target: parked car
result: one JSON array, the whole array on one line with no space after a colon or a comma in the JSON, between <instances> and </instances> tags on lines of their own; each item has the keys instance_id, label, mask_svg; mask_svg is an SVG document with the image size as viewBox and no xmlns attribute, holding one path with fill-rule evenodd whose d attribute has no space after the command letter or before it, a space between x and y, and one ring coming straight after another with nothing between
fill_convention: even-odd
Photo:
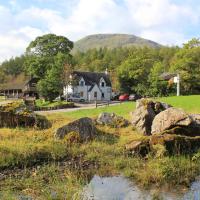
<instances>
[{"instance_id":1,"label":"parked car","mask_svg":"<svg viewBox=\"0 0 200 200\"><path fill-rule=\"evenodd\" d=\"M86 100L84 98L79 95L81 94L72 94L68 96L67 100L73 102L83 102Z\"/></svg>"},{"instance_id":2,"label":"parked car","mask_svg":"<svg viewBox=\"0 0 200 200\"><path fill-rule=\"evenodd\" d=\"M131 101L135 101L141 98L142 98L142 96L137 94L130 94L129 99Z\"/></svg>"},{"instance_id":3,"label":"parked car","mask_svg":"<svg viewBox=\"0 0 200 200\"><path fill-rule=\"evenodd\" d=\"M119 98L120 94L116 94L112 96L111 99L112 100L119 100Z\"/></svg>"},{"instance_id":4,"label":"parked car","mask_svg":"<svg viewBox=\"0 0 200 200\"><path fill-rule=\"evenodd\" d=\"M128 101L129 99L129 95L127 94L122 94L124 95L120 95L119 98L120 101Z\"/></svg>"}]
</instances>

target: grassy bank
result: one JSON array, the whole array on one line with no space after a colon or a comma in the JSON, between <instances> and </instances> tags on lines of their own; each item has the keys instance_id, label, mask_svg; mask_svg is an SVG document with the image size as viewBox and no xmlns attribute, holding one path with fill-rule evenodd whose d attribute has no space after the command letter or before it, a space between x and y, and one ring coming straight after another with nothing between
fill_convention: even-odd
<instances>
[{"instance_id":1,"label":"grassy bank","mask_svg":"<svg viewBox=\"0 0 200 200\"><path fill-rule=\"evenodd\" d=\"M168 103L174 106L175 107L182 108L186 111L192 113L200 113L200 95L193 95L189 96L178 96L180 97L175 96L171 97L160 98L158 99L164 102Z\"/></svg>"},{"instance_id":2,"label":"grassy bank","mask_svg":"<svg viewBox=\"0 0 200 200\"><path fill-rule=\"evenodd\" d=\"M143 187L148 187L152 185L159 187L164 184L171 186L178 185L188 185L200 172L200 163L199 154L193 155L170 156L150 155L145 158L130 155L125 150L125 144L129 143L134 140L140 140L145 139L145 136L140 135L131 127L117 129L104 126L97 126L100 134L92 142L82 143L75 142L70 144L66 137L64 140L54 140L54 133L55 129L75 119L86 116L91 117L95 117L102 112L113 112L130 119L129 113L134 110L135 102L129 102L123 104L95 109L75 111L66 113L54 114L47 116L51 121L53 125L50 129L45 130L23 129L18 128L14 129L4 128L0 129L0 173L4 175L0 178L0 199L15 199L19 195L30 196L37 200L50 199L80 199L80 193L82 188L90 179L94 174L105 175L109 175L122 173L136 182ZM185 109L189 112L199 112L200 106L197 105L199 96L191 96L193 97L176 98L171 97L162 99L163 101ZM196 111L193 105L196 104Z\"/></svg>"},{"instance_id":3,"label":"grassy bank","mask_svg":"<svg viewBox=\"0 0 200 200\"><path fill-rule=\"evenodd\" d=\"M46 108L51 107L56 107L66 105L72 104L72 103L65 101L56 101L52 102L48 101L44 101L40 99L37 99L39 100L35 100L37 101L35 102L37 107L39 107L44 108L42 107Z\"/></svg>"}]
</instances>

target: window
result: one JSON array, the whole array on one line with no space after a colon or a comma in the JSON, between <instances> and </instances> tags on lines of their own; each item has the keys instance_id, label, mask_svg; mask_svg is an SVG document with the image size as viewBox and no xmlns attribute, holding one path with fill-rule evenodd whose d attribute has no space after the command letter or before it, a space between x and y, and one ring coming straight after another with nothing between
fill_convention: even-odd
<instances>
[{"instance_id":1,"label":"window","mask_svg":"<svg viewBox=\"0 0 200 200\"><path fill-rule=\"evenodd\" d=\"M101 82L101 87L104 87L105 85L105 83L103 82Z\"/></svg>"},{"instance_id":2,"label":"window","mask_svg":"<svg viewBox=\"0 0 200 200\"><path fill-rule=\"evenodd\" d=\"M80 81L80 86L84 86L84 81Z\"/></svg>"},{"instance_id":3,"label":"window","mask_svg":"<svg viewBox=\"0 0 200 200\"><path fill-rule=\"evenodd\" d=\"M104 98L104 93L102 93L102 98Z\"/></svg>"},{"instance_id":4,"label":"window","mask_svg":"<svg viewBox=\"0 0 200 200\"><path fill-rule=\"evenodd\" d=\"M97 92L95 90L94 94L94 98L97 98Z\"/></svg>"},{"instance_id":5,"label":"window","mask_svg":"<svg viewBox=\"0 0 200 200\"><path fill-rule=\"evenodd\" d=\"M82 90L80 93L81 98L82 97L84 96L84 92Z\"/></svg>"}]
</instances>

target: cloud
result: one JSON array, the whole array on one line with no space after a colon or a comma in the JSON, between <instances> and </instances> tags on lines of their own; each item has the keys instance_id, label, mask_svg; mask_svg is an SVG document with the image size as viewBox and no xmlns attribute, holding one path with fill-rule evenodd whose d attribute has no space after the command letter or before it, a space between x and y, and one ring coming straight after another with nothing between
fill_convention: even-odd
<instances>
[{"instance_id":1,"label":"cloud","mask_svg":"<svg viewBox=\"0 0 200 200\"><path fill-rule=\"evenodd\" d=\"M169 31L156 30L152 30L148 29L146 30L141 31L140 36L144 38L147 38L153 41L156 41L161 44L171 46L176 45L180 45L184 43L190 39L186 37L183 33L176 33L178 32L167 30Z\"/></svg>"},{"instance_id":2,"label":"cloud","mask_svg":"<svg viewBox=\"0 0 200 200\"><path fill-rule=\"evenodd\" d=\"M192 34L194 35L198 33L200 18L200 8L195 3L191 4L194 0L190 0L177 3L176 0L94 0L48 0L31 0L26 2L19 0L10 0L8 4L2 5L0 2L0 19L1 23L0 36L0 44L1 48L0 53L0 60L23 53L31 40L40 35L47 33L54 33L58 35L63 35L74 41L81 38L85 35L99 33L126 33L133 34L165 44L181 44L190 38ZM197 30L193 34L192 30Z\"/></svg>"}]
</instances>

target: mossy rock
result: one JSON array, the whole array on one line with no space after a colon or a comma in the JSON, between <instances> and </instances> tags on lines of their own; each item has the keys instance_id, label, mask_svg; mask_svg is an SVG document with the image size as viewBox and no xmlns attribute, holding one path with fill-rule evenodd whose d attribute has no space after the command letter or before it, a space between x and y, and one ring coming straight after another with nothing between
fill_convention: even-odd
<instances>
[{"instance_id":1,"label":"mossy rock","mask_svg":"<svg viewBox=\"0 0 200 200\"><path fill-rule=\"evenodd\" d=\"M80 143L81 141L81 139L79 133L78 133L74 131L70 132L66 135L65 136L63 140L68 144Z\"/></svg>"},{"instance_id":2,"label":"mossy rock","mask_svg":"<svg viewBox=\"0 0 200 200\"><path fill-rule=\"evenodd\" d=\"M165 135L157 135L151 136L150 142L150 146L152 150L153 146L159 144L164 146L169 154L171 155L184 154L188 154L196 152L200 147L200 137L192 137L177 135L167 134L163 134Z\"/></svg>"},{"instance_id":3,"label":"mossy rock","mask_svg":"<svg viewBox=\"0 0 200 200\"><path fill-rule=\"evenodd\" d=\"M150 151L149 139L145 139L141 140L135 140L130 143L125 145L125 146L126 152L127 150L130 154L134 155L138 155L143 157L147 155Z\"/></svg>"},{"instance_id":4,"label":"mossy rock","mask_svg":"<svg viewBox=\"0 0 200 200\"><path fill-rule=\"evenodd\" d=\"M23 103L19 102L13 102L11 103L10 103L0 106L0 127L9 127L13 128L18 127L34 127L42 129L51 127L51 125L47 118L43 116L37 115L26 107Z\"/></svg>"},{"instance_id":5,"label":"mossy rock","mask_svg":"<svg viewBox=\"0 0 200 200\"><path fill-rule=\"evenodd\" d=\"M51 127L52 125L48 119L44 116L40 115L36 115L35 118L35 122L34 126L37 128L42 129L47 129Z\"/></svg>"}]
</instances>

